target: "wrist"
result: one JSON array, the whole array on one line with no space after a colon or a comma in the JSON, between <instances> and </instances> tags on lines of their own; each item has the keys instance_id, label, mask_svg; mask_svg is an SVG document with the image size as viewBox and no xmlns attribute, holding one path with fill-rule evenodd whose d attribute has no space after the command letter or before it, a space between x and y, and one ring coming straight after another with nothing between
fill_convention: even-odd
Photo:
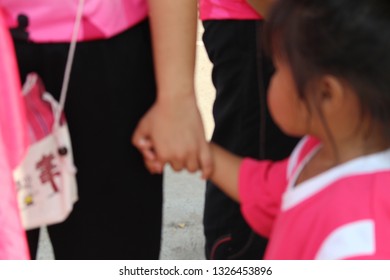
<instances>
[{"instance_id":1,"label":"wrist","mask_svg":"<svg viewBox=\"0 0 390 280\"><path fill-rule=\"evenodd\" d=\"M157 97L157 102L162 103L170 103L174 102L175 103L187 101L192 100L190 101L195 100L195 92L194 87L191 87L187 88L175 88L160 90L158 90Z\"/></svg>"}]
</instances>

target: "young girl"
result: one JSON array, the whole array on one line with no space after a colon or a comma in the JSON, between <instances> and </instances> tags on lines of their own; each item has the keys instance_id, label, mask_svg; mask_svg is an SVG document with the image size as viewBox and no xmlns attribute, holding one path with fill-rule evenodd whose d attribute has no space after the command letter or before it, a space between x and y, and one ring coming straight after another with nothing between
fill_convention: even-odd
<instances>
[{"instance_id":1,"label":"young girl","mask_svg":"<svg viewBox=\"0 0 390 280\"><path fill-rule=\"evenodd\" d=\"M390 152L390 76L390 2L385 0L284 0L277 3L270 16L267 34L276 68L269 90L268 102L273 118L283 131L292 136L305 136L288 159L279 162L261 161L239 158L212 143L215 167L211 179L231 197L240 202L243 215L254 230L270 239L266 254L266 259L390 259L390 253Z\"/></svg>"},{"instance_id":2,"label":"young girl","mask_svg":"<svg viewBox=\"0 0 390 280\"><path fill-rule=\"evenodd\" d=\"M263 34L264 28L264 22L261 15L254 10L245 0L199 0L199 14L204 26L203 41L209 58L213 65L212 74L212 80L216 90L216 94L213 106L214 126L212 141L236 155L258 159L280 160L289 155L296 144L298 139L285 136L271 119L267 105L267 89L273 69L270 59L264 55L263 44L259 35ZM242 216L239 204L228 197L216 186L211 181L207 181L203 221L205 240L206 259L262 259L267 244L266 239L255 234Z\"/></svg>"}]
</instances>

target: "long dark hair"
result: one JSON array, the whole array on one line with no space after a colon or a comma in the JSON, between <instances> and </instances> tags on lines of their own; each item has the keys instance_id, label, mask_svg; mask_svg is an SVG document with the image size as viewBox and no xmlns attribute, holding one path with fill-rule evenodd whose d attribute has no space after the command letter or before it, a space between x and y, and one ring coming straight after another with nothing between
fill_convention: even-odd
<instances>
[{"instance_id":1,"label":"long dark hair","mask_svg":"<svg viewBox=\"0 0 390 280\"><path fill-rule=\"evenodd\" d=\"M308 86L311 81L325 74L329 74L345 80L356 93L360 100L362 112L370 114L373 119L387 126L390 122L390 0L278 0L271 12L270 17L266 25L266 42L272 55L279 55L289 64L301 98L306 99L310 93ZM390 136L390 126L388 132L386 136Z\"/></svg>"}]
</instances>

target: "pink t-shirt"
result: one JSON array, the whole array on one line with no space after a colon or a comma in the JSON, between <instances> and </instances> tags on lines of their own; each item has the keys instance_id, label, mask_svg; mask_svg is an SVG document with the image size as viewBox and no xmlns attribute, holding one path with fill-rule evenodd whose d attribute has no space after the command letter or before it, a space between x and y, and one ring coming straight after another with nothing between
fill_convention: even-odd
<instances>
[{"instance_id":1,"label":"pink t-shirt","mask_svg":"<svg viewBox=\"0 0 390 280\"><path fill-rule=\"evenodd\" d=\"M9 27L15 27L17 24L17 18L19 14L25 14L29 19L29 25L28 30L31 40L35 42L66 42L70 41L75 19L78 4L79 0L0 0L0 5L4 10L6 17L6 21ZM80 31L79 40L90 40L108 38L121 32L143 20L147 15L147 0L86 0L84 8L83 19Z\"/></svg>"},{"instance_id":2,"label":"pink t-shirt","mask_svg":"<svg viewBox=\"0 0 390 280\"><path fill-rule=\"evenodd\" d=\"M26 152L28 145L26 117L24 113L24 106L20 86L20 82L14 50L10 36L3 19L3 15L0 8L0 260L9 259L30 259L25 232L22 226L16 194L16 187L12 175L12 170L20 163Z\"/></svg>"},{"instance_id":3,"label":"pink t-shirt","mask_svg":"<svg viewBox=\"0 0 390 280\"><path fill-rule=\"evenodd\" d=\"M226 19L249 20L261 19L261 16L244 0L200 0L199 6L200 12L200 20Z\"/></svg>"},{"instance_id":4,"label":"pink t-shirt","mask_svg":"<svg viewBox=\"0 0 390 280\"><path fill-rule=\"evenodd\" d=\"M296 186L295 182L304 166L318 150L320 143L312 137L306 137L298 145L289 159L279 162L244 160L241 166L239 183L240 187L241 209L245 218L254 230L260 234L270 238L265 257L267 259L390 259L390 181L390 150L385 151L357 158L328 170Z\"/></svg>"}]
</instances>

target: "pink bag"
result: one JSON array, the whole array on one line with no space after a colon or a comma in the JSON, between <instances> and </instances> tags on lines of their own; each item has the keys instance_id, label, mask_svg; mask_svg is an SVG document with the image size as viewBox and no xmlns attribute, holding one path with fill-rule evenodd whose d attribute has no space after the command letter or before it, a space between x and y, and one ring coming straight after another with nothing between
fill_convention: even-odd
<instances>
[{"instance_id":1,"label":"pink bag","mask_svg":"<svg viewBox=\"0 0 390 280\"><path fill-rule=\"evenodd\" d=\"M27 154L16 168L13 173L17 188L18 201L24 229L31 229L64 221L70 213L77 198L76 171L73 161L71 142L66 121L59 104L50 94L46 92L43 83L37 74L31 73L27 78L23 89L28 125L30 144Z\"/></svg>"},{"instance_id":2,"label":"pink bag","mask_svg":"<svg viewBox=\"0 0 390 280\"><path fill-rule=\"evenodd\" d=\"M28 124L30 143L28 151L22 162L15 168L13 173L17 188L18 201L23 225L27 230L61 222L65 220L73 209L73 205L77 200L76 170L73 164L72 147L67 124L63 115L63 110L66 98L74 55L83 12L84 0L79 0L78 8L67 61L59 103L46 91L42 82L36 73L29 73L23 88Z\"/></svg>"}]
</instances>

